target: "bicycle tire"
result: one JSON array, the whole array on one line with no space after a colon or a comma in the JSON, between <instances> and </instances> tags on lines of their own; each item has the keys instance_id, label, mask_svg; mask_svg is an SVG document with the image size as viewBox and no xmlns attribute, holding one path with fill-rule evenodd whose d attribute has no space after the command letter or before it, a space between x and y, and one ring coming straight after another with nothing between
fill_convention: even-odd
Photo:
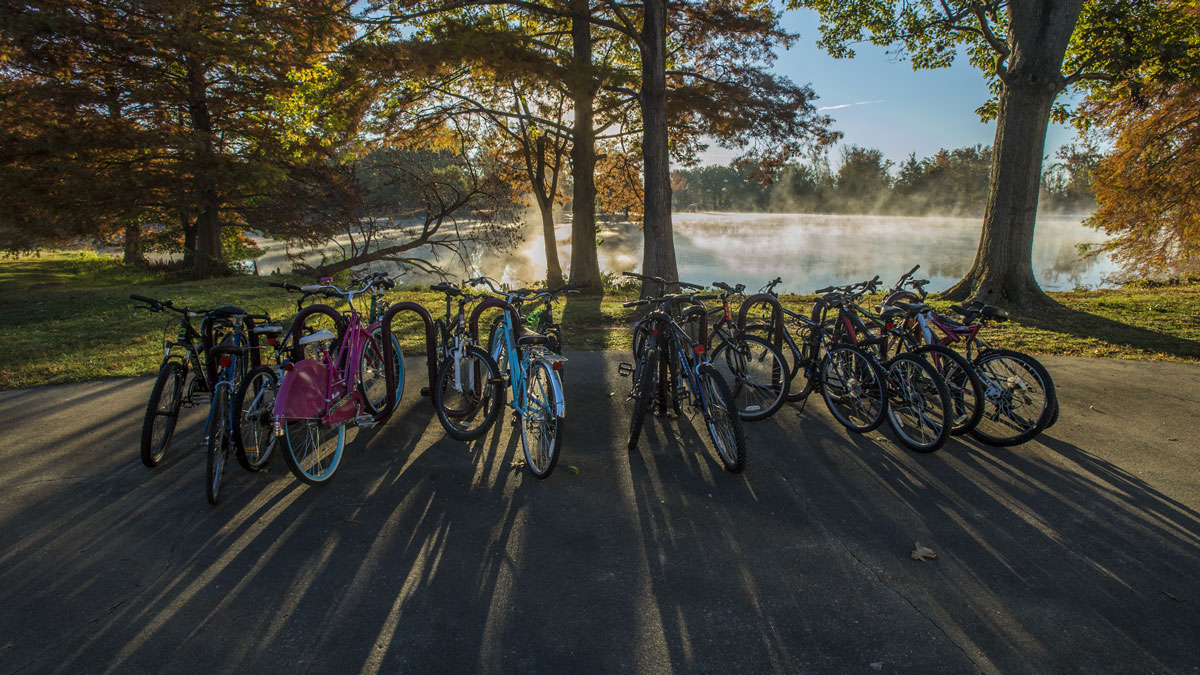
<instances>
[{"instance_id":1,"label":"bicycle tire","mask_svg":"<svg viewBox=\"0 0 1200 675\"><path fill-rule=\"evenodd\" d=\"M978 426L970 432L973 437L987 444L1004 447L1023 443L1035 437L1055 419L1055 409L1058 404L1053 382L1048 372L1041 363L1027 354L1005 349L986 349L972 363L985 388L985 412ZM1020 414L1018 409L1029 408L1030 414ZM1021 390L1020 399L1016 399L1017 389Z\"/></svg>"},{"instance_id":2,"label":"bicycle tire","mask_svg":"<svg viewBox=\"0 0 1200 675\"><path fill-rule=\"evenodd\" d=\"M277 440L274 431L273 407L278 390L278 376L271 366L261 366L250 371L243 380L234 396L233 409L236 413L232 423L234 427L232 436L237 460L244 469L252 472L261 470L269 461ZM246 396L253 392L248 402Z\"/></svg>"},{"instance_id":3,"label":"bicycle tire","mask_svg":"<svg viewBox=\"0 0 1200 675\"><path fill-rule=\"evenodd\" d=\"M563 433L563 419L557 415L560 387L551 386L556 373L546 361L535 360L530 364L530 372L526 380L524 407L526 415L519 417L522 447L528 470L539 479L545 479L554 471L560 456ZM545 433L551 433L548 443L545 439ZM538 441L535 446L533 439L534 435ZM537 423L531 430L531 422Z\"/></svg>"},{"instance_id":4,"label":"bicycle tire","mask_svg":"<svg viewBox=\"0 0 1200 675\"><path fill-rule=\"evenodd\" d=\"M218 383L210 405L210 412L206 442L207 467L206 478L206 497L211 506L219 503L221 483L228 452L229 438L229 427L225 419L228 414L229 394L229 387Z\"/></svg>"},{"instance_id":5,"label":"bicycle tire","mask_svg":"<svg viewBox=\"0 0 1200 675\"><path fill-rule=\"evenodd\" d=\"M877 362L859 348L844 344L831 346L822 359L819 374L820 388L827 407L838 422L848 429L860 433L872 431L882 423L886 414L886 395L883 375ZM842 411L842 404L848 409Z\"/></svg>"},{"instance_id":6,"label":"bicycle tire","mask_svg":"<svg viewBox=\"0 0 1200 675\"><path fill-rule=\"evenodd\" d=\"M734 398L739 417L745 421L756 421L766 419L774 414L781 408L788 393L788 376L785 371L787 366L779 352L765 340L755 336L741 335L734 337L734 341L721 340L709 355L710 362L718 370L729 387Z\"/></svg>"},{"instance_id":7,"label":"bicycle tire","mask_svg":"<svg viewBox=\"0 0 1200 675\"><path fill-rule=\"evenodd\" d=\"M633 375L631 394L634 400L634 406L630 423L630 435L627 447L630 451L636 449L643 427L645 419L651 409L656 393L656 385L658 366L658 348L653 346L643 352L642 358L639 359Z\"/></svg>"},{"instance_id":8,"label":"bicycle tire","mask_svg":"<svg viewBox=\"0 0 1200 675\"><path fill-rule=\"evenodd\" d=\"M357 381L356 386L361 397L365 411L373 415L382 411L387 403L388 394L386 380L386 367L382 346L372 334L367 334L357 366Z\"/></svg>"},{"instance_id":9,"label":"bicycle tire","mask_svg":"<svg viewBox=\"0 0 1200 675\"><path fill-rule=\"evenodd\" d=\"M471 369L467 385L471 389L464 391L455 391L455 355L445 358L438 370L437 380L432 391L433 401L439 420L448 434L457 440L466 441L477 439L486 433L496 421L504 404L505 389L502 385L497 365L486 351L471 344L465 349L463 362L470 361L465 367ZM452 395L448 398L447 385Z\"/></svg>"},{"instance_id":10,"label":"bicycle tire","mask_svg":"<svg viewBox=\"0 0 1200 675\"><path fill-rule=\"evenodd\" d=\"M648 344L647 340L652 337L651 330L647 321L643 320L636 323L634 327L632 343L632 353L635 360L639 358L646 345Z\"/></svg>"},{"instance_id":11,"label":"bicycle tire","mask_svg":"<svg viewBox=\"0 0 1200 675\"><path fill-rule=\"evenodd\" d=\"M149 398L143 424L140 446L140 455L142 463L149 468L154 468L162 461L176 425L182 401L184 383L186 376L183 364L174 360L167 360L161 365Z\"/></svg>"},{"instance_id":12,"label":"bicycle tire","mask_svg":"<svg viewBox=\"0 0 1200 675\"><path fill-rule=\"evenodd\" d=\"M944 379L950 392L953 415L952 435L961 435L967 433L978 424L983 414L984 389L983 384L971 363L958 352L941 345L925 345L910 352L919 355L932 365Z\"/></svg>"},{"instance_id":13,"label":"bicycle tire","mask_svg":"<svg viewBox=\"0 0 1200 675\"><path fill-rule=\"evenodd\" d=\"M280 449L286 463L295 477L305 483L312 485L320 485L328 483L336 473L344 454L345 432L345 423L332 426L322 425L318 419L287 421L283 426L283 442Z\"/></svg>"},{"instance_id":14,"label":"bicycle tire","mask_svg":"<svg viewBox=\"0 0 1200 675\"><path fill-rule=\"evenodd\" d=\"M737 407L729 387L715 367L710 362L699 366L697 373L705 407L704 417L714 448L726 471L737 474L744 470L746 462L746 443L740 417L736 413Z\"/></svg>"},{"instance_id":15,"label":"bicycle tire","mask_svg":"<svg viewBox=\"0 0 1200 675\"><path fill-rule=\"evenodd\" d=\"M888 425L903 445L916 452L931 453L943 447L949 438L952 424L949 414L952 409L949 391L944 380L934 367L922 358L912 354L902 354L888 361L885 365L888 399L886 418Z\"/></svg>"}]
</instances>

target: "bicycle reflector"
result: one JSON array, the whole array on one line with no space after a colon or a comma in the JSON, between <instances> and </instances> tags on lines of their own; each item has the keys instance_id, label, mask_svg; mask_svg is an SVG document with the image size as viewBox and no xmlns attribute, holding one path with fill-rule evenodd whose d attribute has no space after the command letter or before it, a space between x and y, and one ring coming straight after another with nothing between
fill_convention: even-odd
<instances>
[{"instance_id":1,"label":"bicycle reflector","mask_svg":"<svg viewBox=\"0 0 1200 675\"><path fill-rule=\"evenodd\" d=\"M695 353L698 355L705 354L705 346L702 344L697 344L694 348Z\"/></svg>"},{"instance_id":2,"label":"bicycle reflector","mask_svg":"<svg viewBox=\"0 0 1200 675\"><path fill-rule=\"evenodd\" d=\"M659 330L655 328L650 330L651 335L655 337L659 336Z\"/></svg>"},{"instance_id":3,"label":"bicycle reflector","mask_svg":"<svg viewBox=\"0 0 1200 675\"><path fill-rule=\"evenodd\" d=\"M554 361L552 364L552 369L561 372L563 369L563 361Z\"/></svg>"},{"instance_id":4,"label":"bicycle reflector","mask_svg":"<svg viewBox=\"0 0 1200 675\"><path fill-rule=\"evenodd\" d=\"M229 368L232 364L232 357L226 355L219 358L219 366L222 368Z\"/></svg>"}]
</instances>

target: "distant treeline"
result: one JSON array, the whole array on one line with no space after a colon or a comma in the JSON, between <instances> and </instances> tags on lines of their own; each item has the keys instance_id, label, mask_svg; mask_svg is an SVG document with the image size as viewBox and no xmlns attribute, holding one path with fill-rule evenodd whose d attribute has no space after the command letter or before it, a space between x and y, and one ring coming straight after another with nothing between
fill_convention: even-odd
<instances>
[{"instance_id":1,"label":"distant treeline","mask_svg":"<svg viewBox=\"0 0 1200 675\"><path fill-rule=\"evenodd\" d=\"M941 151L920 160L913 154L898 166L883 157L881 150L851 145L843 149L839 168L833 172L826 155L808 163L789 163L768 182L757 180L750 170L731 166L706 166L674 172L673 207L680 211L804 212L811 213L982 215L986 204L993 149L980 145ZM1089 173L1100 156L1072 145L1061 147L1042 175L1039 211L1076 212L1093 210L1095 204Z\"/></svg>"}]
</instances>

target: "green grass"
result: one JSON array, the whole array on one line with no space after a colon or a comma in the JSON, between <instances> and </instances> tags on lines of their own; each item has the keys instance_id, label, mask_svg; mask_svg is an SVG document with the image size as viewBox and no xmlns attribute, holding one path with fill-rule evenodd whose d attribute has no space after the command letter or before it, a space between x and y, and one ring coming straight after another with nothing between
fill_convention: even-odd
<instances>
[{"instance_id":1,"label":"green grass","mask_svg":"<svg viewBox=\"0 0 1200 675\"><path fill-rule=\"evenodd\" d=\"M135 309L129 293L174 300L178 306L207 307L219 304L234 304L287 319L295 313L295 296L267 287L267 277L242 277L180 282L91 253L55 252L0 259L0 339L6 348L0 352L0 389L104 378L153 374L161 360L163 334L174 335L174 324L164 316ZM1014 321L987 329L986 337L998 345L1033 353L1200 362L1200 279L1179 284L1051 294L1063 306L1054 310L1015 315ZM635 298L633 289L617 289L600 298L570 297L562 311L568 349L625 349L631 344L629 326L640 310L622 308L620 303ZM406 354L418 354L424 350L424 337L414 314L402 314L396 330ZM399 290L388 297L394 302L409 300L423 304L436 315L443 311L440 293ZM807 313L812 297L784 296L784 304ZM297 277L279 277L300 284L308 280Z\"/></svg>"}]
</instances>

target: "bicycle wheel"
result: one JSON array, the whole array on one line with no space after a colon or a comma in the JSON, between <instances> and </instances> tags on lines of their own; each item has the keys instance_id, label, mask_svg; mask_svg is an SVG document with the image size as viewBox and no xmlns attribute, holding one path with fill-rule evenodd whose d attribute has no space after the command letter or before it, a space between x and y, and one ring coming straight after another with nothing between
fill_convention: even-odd
<instances>
[{"instance_id":1,"label":"bicycle wheel","mask_svg":"<svg viewBox=\"0 0 1200 675\"><path fill-rule=\"evenodd\" d=\"M207 466L206 495L208 502L213 505L218 503L221 484L229 442L229 425L227 420L229 400L229 385L221 382L217 387L211 402L206 441Z\"/></svg>"},{"instance_id":2,"label":"bicycle wheel","mask_svg":"<svg viewBox=\"0 0 1200 675\"><path fill-rule=\"evenodd\" d=\"M276 441L273 431L273 410L278 389L278 378L274 368L267 366L259 366L246 375L234 396L233 407L235 413L232 436L238 462L246 471L258 471L266 465L273 451Z\"/></svg>"},{"instance_id":3,"label":"bicycle wheel","mask_svg":"<svg viewBox=\"0 0 1200 675\"><path fill-rule=\"evenodd\" d=\"M635 401L630 424L630 437L627 446L629 450L634 450L637 446L644 422L651 409L657 393L657 381L659 356L657 347L651 346L643 351L642 357L638 361L632 379L631 398Z\"/></svg>"},{"instance_id":4,"label":"bicycle wheel","mask_svg":"<svg viewBox=\"0 0 1200 675\"><path fill-rule=\"evenodd\" d=\"M862 433L868 432L878 427L883 421L886 411L886 400L882 373L874 361L860 349L847 345L832 345L822 359L819 378L822 395L828 408L838 422L850 430Z\"/></svg>"},{"instance_id":5,"label":"bicycle wheel","mask_svg":"<svg viewBox=\"0 0 1200 675\"><path fill-rule=\"evenodd\" d=\"M543 479L552 473L558 461L562 442L563 419L556 414L559 408L561 387L554 387L555 373L549 363L542 361L532 361L528 374L523 405L526 413L519 418L522 446L527 466L536 478Z\"/></svg>"},{"instance_id":6,"label":"bicycle wheel","mask_svg":"<svg viewBox=\"0 0 1200 675\"><path fill-rule=\"evenodd\" d=\"M759 337L742 335L734 338L734 342L720 341L709 355L710 361L730 388L739 417L747 422L765 419L780 410L788 391L788 377L784 360L780 353L765 340Z\"/></svg>"},{"instance_id":7,"label":"bicycle wheel","mask_svg":"<svg viewBox=\"0 0 1200 675\"><path fill-rule=\"evenodd\" d=\"M496 364L484 350L472 345L464 350L461 359L456 359L454 355L444 359L438 370L437 380L433 389L433 401L439 420L449 435L458 440L465 441L473 440L485 434L498 417L504 402L504 391Z\"/></svg>"},{"instance_id":8,"label":"bicycle wheel","mask_svg":"<svg viewBox=\"0 0 1200 675\"><path fill-rule=\"evenodd\" d=\"M648 344L648 339L652 337L650 324L645 321L639 321L634 327L632 347L633 356L635 360L639 358L646 345Z\"/></svg>"},{"instance_id":9,"label":"bicycle wheel","mask_svg":"<svg viewBox=\"0 0 1200 675\"><path fill-rule=\"evenodd\" d=\"M373 335L368 335L364 341L362 351L358 363L357 387L364 403L364 407L368 413L375 414L380 412L386 407L388 394L386 378L387 365L385 363L382 347ZM392 364L393 370L396 364Z\"/></svg>"},{"instance_id":10,"label":"bicycle wheel","mask_svg":"<svg viewBox=\"0 0 1200 675\"><path fill-rule=\"evenodd\" d=\"M332 426L324 425L317 419L307 419L286 422L283 427L283 441L281 448L284 459L292 473L300 480L308 484L316 485L325 483L331 479L340 465L343 454L345 438L344 423Z\"/></svg>"},{"instance_id":11,"label":"bicycle wheel","mask_svg":"<svg viewBox=\"0 0 1200 675\"><path fill-rule=\"evenodd\" d=\"M726 470L732 473L740 473L744 469L746 461L746 451L744 434L734 398L728 386L717 370L709 362L700 366L697 373L704 406L704 416L714 447Z\"/></svg>"},{"instance_id":12,"label":"bicycle wheel","mask_svg":"<svg viewBox=\"0 0 1200 675\"><path fill-rule=\"evenodd\" d=\"M888 399L886 420L903 445L912 450L924 453L933 452L944 446L950 435L951 418L948 412L952 411L949 391L943 379L929 363L915 355L903 354L888 361L885 367Z\"/></svg>"},{"instance_id":13,"label":"bicycle wheel","mask_svg":"<svg viewBox=\"0 0 1200 675\"><path fill-rule=\"evenodd\" d=\"M980 422L970 433L975 438L990 445L1009 446L1025 442L1036 436L1054 419L1057 402L1053 383L1047 370L1033 357L1014 351L999 349L989 349L980 354L973 363L976 372L984 385L985 393L984 413Z\"/></svg>"},{"instance_id":14,"label":"bicycle wheel","mask_svg":"<svg viewBox=\"0 0 1200 675\"><path fill-rule=\"evenodd\" d=\"M922 357L942 376L949 390L952 412L952 420L951 435L960 435L968 432L978 424L983 414L984 386L974 368L961 354L941 345L925 345L911 352Z\"/></svg>"},{"instance_id":15,"label":"bicycle wheel","mask_svg":"<svg viewBox=\"0 0 1200 675\"><path fill-rule=\"evenodd\" d=\"M394 353L394 357L392 366L395 374L397 385L395 396L395 403L398 403L402 398L404 390L405 378L403 355L400 343L397 337L393 334L388 336L391 341ZM384 336L382 326L377 326L371 332L371 336L382 352ZM383 406L381 405L377 408L373 409L373 412L379 412ZM381 396L380 404L383 400Z\"/></svg>"},{"instance_id":16,"label":"bicycle wheel","mask_svg":"<svg viewBox=\"0 0 1200 675\"><path fill-rule=\"evenodd\" d=\"M489 331L486 347L488 353L496 364L498 371L506 384L510 382L509 363L507 345L502 333L504 329L503 315L496 317Z\"/></svg>"},{"instance_id":17,"label":"bicycle wheel","mask_svg":"<svg viewBox=\"0 0 1200 675\"><path fill-rule=\"evenodd\" d=\"M183 365L177 361L170 360L164 362L160 368L147 405L142 431L140 449L141 460L144 465L151 468L156 467L164 455L176 425L182 401L185 373Z\"/></svg>"}]
</instances>

